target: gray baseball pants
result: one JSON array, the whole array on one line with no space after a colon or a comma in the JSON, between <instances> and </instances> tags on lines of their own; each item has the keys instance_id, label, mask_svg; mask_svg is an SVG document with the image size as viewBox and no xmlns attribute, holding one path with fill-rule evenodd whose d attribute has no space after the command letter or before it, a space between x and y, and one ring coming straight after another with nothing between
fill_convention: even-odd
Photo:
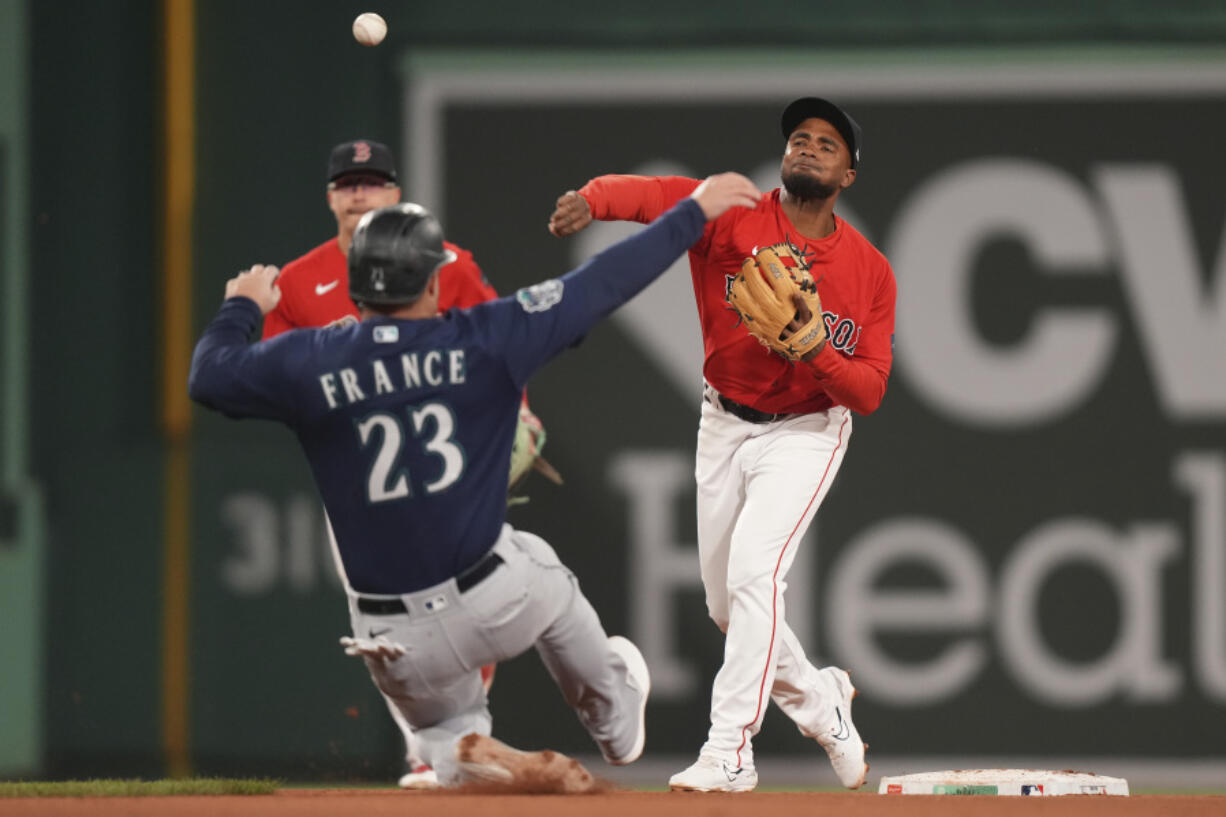
<instances>
[{"instance_id":1,"label":"gray baseball pants","mask_svg":"<svg viewBox=\"0 0 1226 817\"><path fill-rule=\"evenodd\" d=\"M356 595L350 594L349 607L354 636L368 638L380 635L407 648L404 655L394 659L364 658L374 682L407 719L420 743L422 759L434 768L444 786L461 782L454 751L459 738L469 733L491 734L492 719L479 671L483 665L507 661L534 646L565 698L605 756L622 756L636 740L640 696L628 685L626 665L609 647L599 617L578 586L576 578L541 537L505 525L493 549L505 562L475 586L461 593L453 579L427 589L396 597L360 595L378 599L399 598L408 612L383 615L360 612Z\"/></svg>"}]
</instances>

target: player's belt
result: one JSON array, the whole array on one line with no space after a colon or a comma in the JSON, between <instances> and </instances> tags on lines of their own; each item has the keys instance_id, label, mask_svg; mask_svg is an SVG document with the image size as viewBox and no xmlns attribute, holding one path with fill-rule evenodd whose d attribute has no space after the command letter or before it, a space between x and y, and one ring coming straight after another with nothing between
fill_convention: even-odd
<instances>
[{"instance_id":1,"label":"player's belt","mask_svg":"<svg viewBox=\"0 0 1226 817\"><path fill-rule=\"evenodd\" d=\"M504 561L502 557L491 550L476 563L454 578L459 592L464 593L476 586L496 570ZM406 614L408 611L403 601L398 598L377 598L358 596L357 607L361 612L371 615L383 615Z\"/></svg>"},{"instance_id":2,"label":"player's belt","mask_svg":"<svg viewBox=\"0 0 1226 817\"><path fill-rule=\"evenodd\" d=\"M486 578L504 562L503 558L497 553L491 550L483 558L456 577L456 582L459 592L463 593L474 587Z\"/></svg>"},{"instance_id":3,"label":"player's belt","mask_svg":"<svg viewBox=\"0 0 1226 817\"><path fill-rule=\"evenodd\" d=\"M767 413L739 403L721 394L717 394L718 403L725 411L747 422L758 424L773 422L793 416L787 413Z\"/></svg>"},{"instance_id":4,"label":"player's belt","mask_svg":"<svg viewBox=\"0 0 1226 817\"><path fill-rule=\"evenodd\" d=\"M366 597L359 597L357 601L358 608L361 612L371 615L390 615L407 613L407 609L401 599L382 599Z\"/></svg>"}]
</instances>

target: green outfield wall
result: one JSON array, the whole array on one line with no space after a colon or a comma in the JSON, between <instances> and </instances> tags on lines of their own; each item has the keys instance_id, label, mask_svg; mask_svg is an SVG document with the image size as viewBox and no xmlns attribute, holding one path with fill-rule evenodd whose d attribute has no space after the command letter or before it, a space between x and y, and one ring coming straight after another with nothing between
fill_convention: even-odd
<instances>
[{"instance_id":1,"label":"green outfield wall","mask_svg":"<svg viewBox=\"0 0 1226 817\"><path fill-rule=\"evenodd\" d=\"M40 488L30 475L30 331L29 264L28 157L30 74L29 70L28 17L23 3L0 1L0 270L0 484L0 620L7 622L0 643L0 776L28 775L41 767L43 742L44 640L43 595L44 538Z\"/></svg>"},{"instance_id":2,"label":"green outfield wall","mask_svg":"<svg viewBox=\"0 0 1226 817\"><path fill-rule=\"evenodd\" d=\"M776 116L791 97L820 93L844 103L864 127L863 168L840 207L892 259L900 286L895 368L882 409L857 423L850 454L789 579L788 616L817 660L848 666L862 691L856 720L876 751L895 756L1147 758L1226 765L1226 351L1226 208L1220 193L1226 125L1226 13L1214 3L1104 3L1074 10L1051 4L884 4L825 14L808 4L672 4L663 12L646 3L546 16L501 4L388 8L389 41L370 50L347 33L359 3L198 3L193 321L199 332L219 302L225 280L250 263L283 263L324 241L334 227L323 196L329 146L359 136L394 145L408 196L438 209L450 239L470 250L500 293L558 275L633 228L605 224L562 242L543 228L556 196L603 172L704 174L734 168L774 187L781 148ZM30 3L28 206L30 471L45 491L46 571L44 602L5 620L20 628L42 627L42 773L53 776L162 774L162 634L163 584L163 444L158 427L160 102L160 3ZM188 690L184 699L194 771L321 780L390 779L400 771L401 742L362 666L337 646L348 620L305 462L285 429L195 412L191 434ZM534 482L511 522L545 535L574 569L608 628L642 642L655 678L647 752L689 756L701 742L722 637L706 617L695 565L692 466L702 358L686 272L680 266L539 376L529 388L565 486ZM496 734L516 744L592 751L533 655L501 666L492 696ZM773 711L757 744L760 756L809 754L812 745Z\"/></svg>"}]
</instances>

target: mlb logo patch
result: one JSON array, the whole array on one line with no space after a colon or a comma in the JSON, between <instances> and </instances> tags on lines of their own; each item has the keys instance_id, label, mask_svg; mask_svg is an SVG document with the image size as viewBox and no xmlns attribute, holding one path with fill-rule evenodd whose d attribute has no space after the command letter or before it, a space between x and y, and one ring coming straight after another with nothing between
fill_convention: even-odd
<instances>
[{"instance_id":1,"label":"mlb logo patch","mask_svg":"<svg viewBox=\"0 0 1226 817\"><path fill-rule=\"evenodd\" d=\"M1040 796L1044 794L1043 784L1023 784L1020 791L1021 795L1036 795Z\"/></svg>"},{"instance_id":2,"label":"mlb logo patch","mask_svg":"<svg viewBox=\"0 0 1226 817\"><path fill-rule=\"evenodd\" d=\"M399 333L398 326L392 325L383 325L374 327L373 332L373 339L375 343L396 343L399 339Z\"/></svg>"},{"instance_id":3,"label":"mlb logo patch","mask_svg":"<svg viewBox=\"0 0 1226 817\"><path fill-rule=\"evenodd\" d=\"M425 600L424 605L425 609L429 612L438 612L446 608L448 604L445 596L441 595Z\"/></svg>"}]
</instances>

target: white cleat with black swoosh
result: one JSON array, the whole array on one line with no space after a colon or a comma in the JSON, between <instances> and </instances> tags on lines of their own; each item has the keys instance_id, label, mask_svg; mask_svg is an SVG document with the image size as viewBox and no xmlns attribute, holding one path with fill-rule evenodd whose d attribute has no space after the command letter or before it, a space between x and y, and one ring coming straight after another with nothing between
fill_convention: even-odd
<instances>
[{"instance_id":1,"label":"white cleat with black swoosh","mask_svg":"<svg viewBox=\"0 0 1226 817\"><path fill-rule=\"evenodd\" d=\"M839 694L835 707L835 720L826 732L817 736L816 740L826 752L841 783L848 789L857 789L864 783L869 767L865 760L866 746L851 718L851 703L857 692L851 683L848 673L836 667L825 667L822 672L831 674Z\"/></svg>"},{"instance_id":2,"label":"white cleat with black swoosh","mask_svg":"<svg viewBox=\"0 0 1226 817\"><path fill-rule=\"evenodd\" d=\"M669 783L670 790L675 791L744 793L752 791L757 786L758 778L755 769L735 768L727 762L703 754L693 765L671 777Z\"/></svg>"}]
</instances>

